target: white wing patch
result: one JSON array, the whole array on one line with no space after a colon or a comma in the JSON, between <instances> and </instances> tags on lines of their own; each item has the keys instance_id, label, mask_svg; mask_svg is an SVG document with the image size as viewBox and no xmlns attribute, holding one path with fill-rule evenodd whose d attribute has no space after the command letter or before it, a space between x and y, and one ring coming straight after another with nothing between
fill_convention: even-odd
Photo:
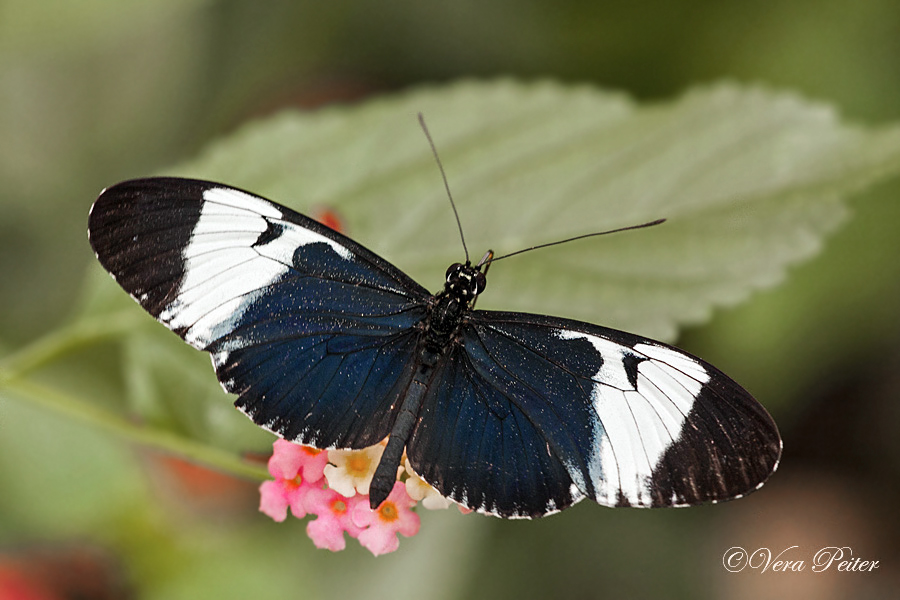
<instances>
[{"instance_id":1,"label":"white wing patch","mask_svg":"<svg viewBox=\"0 0 900 600\"><path fill-rule=\"evenodd\" d=\"M610 386L623 390L632 389L623 365L623 361L627 348L621 345L600 337L572 330L557 330L557 336L562 340L583 339L590 342L603 359L601 368L593 378L597 381L601 381Z\"/></svg>"},{"instance_id":2,"label":"white wing patch","mask_svg":"<svg viewBox=\"0 0 900 600\"><path fill-rule=\"evenodd\" d=\"M652 478L654 470L668 449L678 441L683 424L703 386L711 378L703 366L690 357L666 347L643 343L630 348L598 336L571 330L557 330L559 339L584 339L591 343L601 358L601 366L592 379L595 383L590 397L598 418L595 423L593 451L588 460L588 473L596 493L595 501L615 507L623 499L632 506L652 506ZM632 386L625 364L628 355L638 358L636 384ZM580 482L583 478L573 465L569 470L573 481Z\"/></svg>"},{"instance_id":3,"label":"white wing patch","mask_svg":"<svg viewBox=\"0 0 900 600\"><path fill-rule=\"evenodd\" d=\"M218 188L214 187L203 191L203 198L208 203L216 205L218 211L223 207L232 207L240 210L239 214L249 213L279 219L283 217L281 211L271 203L260 198L232 188ZM229 211L223 211L225 215Z\"/></svg>"},{"instance_id":4,"label":"white wing patch","mask_svg":"<svg viewBox=\"0 0 900 600\"><path fill-rule=\"evenodd\" d=\"M646 356L681 383L695 396L703 384L709 381L710 377L704 367L685 354L679 353L670 348L647 344L638 344L634 346L635 351Z\"/></svg>"},{"instance_id":5,"label":"white wing patch","mask_svg":"<svg viewBox=\"0 0 900 600\"><path fill-rule=\"evenodd\" d=\"M159 319L171 329L185 329L184 339L193 346L203 349L236 327L247 308L290 269L296 249L309 244L325 243L343 260L352 260L352 252L336 242L315 232L289 222L279 221L282 231L264 244L253 245L270 226L268 219L280 219L284 216L278 208L259 198L232 189L212 188L203 193L204 203L189 242L182 252L184 275L176 297L159 315Z\"/></svg>"}]
</instances>

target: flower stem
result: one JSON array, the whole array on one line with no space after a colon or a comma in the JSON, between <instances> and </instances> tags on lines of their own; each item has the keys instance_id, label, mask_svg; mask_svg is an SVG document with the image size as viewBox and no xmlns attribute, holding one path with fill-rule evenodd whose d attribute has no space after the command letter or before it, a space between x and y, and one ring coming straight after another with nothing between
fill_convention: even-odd
<instances>
[{"instance_id":1,"label":"flower stem","mask_svg":"<svg viewBox=\"0 0 900 600\"><path fill-rule=\"evenodd\" d=\"M124 311L107 316L80 320L46 335L5 357L0 362L0 383L21 377L75 348L126 332L135 326L136 321L131 311Z\"/></svg>"},{"instance_id":2,"label":"flower stem","mask_svg":"<svg viewBox=\"0 0 900 600\"><path fill-rule=\"evenodd\" d=\"M92 426L118 435L132 442L142 444L234 475L263 481L269 478L265 466L249 463L233 453L186 438L167 431L141 426L104 409L50 387L26 380L7 377L8 373L0 373L0 392L7 392Z\"/></svg>"}]
</instances>

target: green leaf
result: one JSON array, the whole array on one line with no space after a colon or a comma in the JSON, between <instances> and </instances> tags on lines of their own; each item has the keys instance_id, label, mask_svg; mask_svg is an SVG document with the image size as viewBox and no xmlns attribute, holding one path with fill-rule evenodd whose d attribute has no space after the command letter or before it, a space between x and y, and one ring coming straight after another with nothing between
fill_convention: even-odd
<instances>
[{"instance_id":1,"label":"green leaf","mask_svg":"<svg viewBox=\"0 0 900 600\"><path fill-rule=\"evenodd\" d=\"M900 169L900 129L869 130L840 123L832 110L785 93L725 84L693 92L670 104L639 107L622 96L590 88L502 81L422 89L361 104L309 113L285 113L246 127L173 173L231 183L314 215L317 207L333 208L345 219L345 231L434 290L440 289L446 266L463 258L456 225L437 169L414 115L424 111L453 188L473 261L489 246L500 254L575 235L667 218L659 227L573 242L501 261L490 270L488 288L478 306L568 316L661 338L673 339L680 324L705 320L715 306L734 304L756 289L781 281L788 266L813 255L848 213L843 198L850 192ZM122 361L127 416L137 415L152 429L144 438L165 448L190 447L186 440L204 440L191 454L212 456L219 464L232 464L212 447L240 450L265 446L269 441L226 403L205 358L154 324L105 276L90 286L81 322L7 361L7 378L21 375L81 340L119 335L126 340ZM85 416L138 439L141 435L110 415ZM142 318L105 325L101 315L130 313ZM55 404L79 411L76 399L59 398Z\"/></svg>"},{"instance_id":2,"label":"green leaf","mask_svg":"<svg viewBox=\"0 0 900 600\"><path fill-rule=\"evenodd\" d=\"M781 282L788 266L816 254L823 241L849 214L842 200L848 193L900 169L900 129L871 130L842 124L830 107L808 102L790 93L723 84L695 91L669 104L639 106L623 96L585 86L499 81L426 88L361 104L307 113L288 112L250 125L210 148L201 158L173 170L177 174L228 182L306 212L325 205L345 216L347 234L405 270L431 290L439 290L446 266L463 258L456 226L436 167L414 114L424 112L447 172L473 261L489 247L501 254L566 237L666 218L668 223L654 228L576 242L500 261L490 271L488 290L479 301L479 308L531 311L575 318L668 340L675 337L679 324L704 322L716 306L736 304L755 290Z\"/></svg>"},{"instance_id":3,"label":"green leaf","mask_svg":"<svg viewBox=\"0 0 900 600\"><path fill-rule=\"evenodd\" d=\"M129 412L155 428L172 431L185 438L203 441L217 447L235 449L241 451L252 449L263 451L271 448L272 435L257 427L233 407L214 376L208 355L198 352L161 327L154 327L139 334L129 336L124 347L124 368Z\"/></svg>"}]
</instances>

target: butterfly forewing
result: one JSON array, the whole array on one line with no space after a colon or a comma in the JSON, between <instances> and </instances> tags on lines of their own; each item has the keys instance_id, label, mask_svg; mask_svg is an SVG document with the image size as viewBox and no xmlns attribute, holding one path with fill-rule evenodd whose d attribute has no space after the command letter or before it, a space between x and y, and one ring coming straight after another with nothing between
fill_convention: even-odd
<instances>
[{"instance_id":1,"label":"butterfly forewing","mask_svg":"<svg viewBox=\"0 0 900 600\"><path fill-rule=\"evenodd\" d=\"M431 295L402 272L346 237L306 217L254 195L220 184L186 179L156 178L123 182L104 191L92 209L89 225L90 241L102 265L148 312L197 348L210 351L223 388L240 396L236 404L259 424L287 438L321 446L361 447L381 441L390 431L392 402L408 380L415 340L410 330L424 318L424 303Z\"/></svg>"}]
</instances>

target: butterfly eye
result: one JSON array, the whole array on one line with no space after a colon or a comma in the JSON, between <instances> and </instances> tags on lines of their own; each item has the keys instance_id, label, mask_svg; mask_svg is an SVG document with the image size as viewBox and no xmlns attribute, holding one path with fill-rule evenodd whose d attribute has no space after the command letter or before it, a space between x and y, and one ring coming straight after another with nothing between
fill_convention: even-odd
<instances>
[{"instance_id":1,"label":"butterfly eye","mask_svg":"<svg viewBox=\"0 0 900 600\"><path fill-rule=\"evenodd\" d=\"M486 285L486 276L480 271L475 274L474 278L475 288L475 295L479 294L485 289Z\"/></svg>"},{"instance_id":2,"label":"butterfly eye","mask_svg":"<svg viewBox=\"0 0 900 600\"><path fill-rule=\"evenodd\" d=\"M449 282L453 279L457 277L463 266L461 263L453 263L448 269L446 273L446 281Z\"/></svg>"}]
</instances>

